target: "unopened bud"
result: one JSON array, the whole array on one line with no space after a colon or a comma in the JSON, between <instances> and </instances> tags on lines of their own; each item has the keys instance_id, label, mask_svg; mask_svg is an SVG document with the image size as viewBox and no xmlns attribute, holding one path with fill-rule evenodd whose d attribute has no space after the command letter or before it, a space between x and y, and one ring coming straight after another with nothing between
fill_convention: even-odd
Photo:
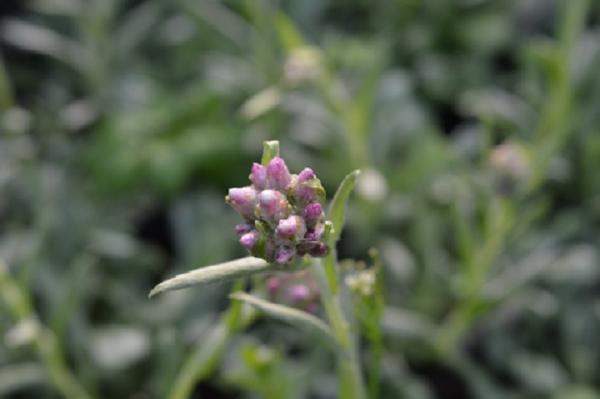
<instances>
[{"instance_id":1,"label":"unopened bud","mask_svg":"<svg viewBox=\"0 0 600 399\"><path fill-rule=\"evenodd\" d=\"M243 223L241 224L237 224L235 227L235 231L238 236L240 236L253 230L253 226L251 224Z\"/></svg>"},{"instance_id":2,"label":"unopened bud","mask_svg":"<svg viewBox=\"0 0 600 399\"><path fill-rule=\"evenodd\" d=\"M286 213L288 205L287 201L285 197L281 192L274 190L263 190L259 195L258 201L260 216L266 219L279 219Z\"/></svg>"},{"instance_id":3,"label":"unopened bud","mask_svg":"<svg viewBox=\"0 0 600 399\"><path fill-rule=\"evenodd\" d=\"M245 218L250 219L254 217L254 210L256 202L256 190L249 186L247 187L237 188L233 188L229 189L229 193L226 198L226 202L230 204L233 208Z\"/></svg>"},{"instance_id":4,"label":"unopened bud","mask_svg":"<svg viewBox=\"0 0 600 399\"><path fill-rule=\"evenodd\" d=\"M262 165L257 163L253 163L250 176L249 177L251 181L257 190L262 190L266 188L267 184L267 168Z\"/></svg>"},{"instance_id":5,"label":"unopened bud","mask_svg":"<svg viewBox=\"0 0 600 399\"><path fill-rule=\"evenodd\" d=\"M318 199L318 189L323 190L318 179L312 169L307 167L299 173L295 182L294 193L298 202L302 204L309 203Z\"/></svg>"},{"instance_id":6,"label":"unopened bud","mask_svg":"<svg viewBox=\"0 0 600 399\"><path fill-rule=\"evenodd\" d=\"M295 302L298 302L303 301L309 298L310 294L310 290L309 289L306 285L302 284L298 284L291 287L290 286L289 293L290 299Z\"/></svg>"},{"instance_id":7,"label":"unopened bud","mask_svg":"<svg viewBox=\"0 0 600 399\"><path fill-rule=\"evenodd\" d=\"M320 241L324 231L324 229L322 225L318 225L313 228L308 230L307 231L304 237L305 241Z\"/></svg>"},{"instance_id":8,"label":"unopened bud","mask_svg":"<svg viewBox=\"0 0 600 399\"><path fill-rule=\"evenodd\" d=\"M269 187L276 190L282 191L286 191L288 186L291 181L291 175L284 160L279 157L274 157L267 166L267 179Z\"/></svg>"},{"instance_id":9,"label":"unopened bud","mask_svg":"<svg viewBox=\"0 0 600 399\"><path fill-rule=\"evenodd\" d=\"M309 251L309 254L316 257L321 257L325 256L328 252L329 250L328 246L324 243L322 242L318 242L312 246Z\"/></svg>"},{"instance_id":10,"label":"unopened bud","mask_svg":"<svg viewBox=\"0 0 600 399\"><path fill-rule=\"evenodd\" d=\"M279 238L286 239L294 239L298 238L303 237L306 231L305 223L302 217L292 215L285 219L281 219L278 224L277 229L277 234Z\"/></svg>"},{"instance_id":11,"label":"unopened bud","mask_svg":"<svg viewBox=\"0 0 600 399\"><path fill-rule=\"evenodd\" d=\"M251 231L242 235L239 241L241 245L245 247L248 251L253 249L260 238L260 235L258 231L254 230Z\"/></svg>"},{"instance_id":12,"label":"unopened bud","mask_svg":"<svg viewBox=\"0 0 600 399\"><path fill-rule=\"evenodd\" d=\"M279 264L283 265L289 263L293 258L296 252L294 248L286 246L280 246L282 247L278 248L275 254L275 261Z\"/></svg>"},{"instance_id":13,"label":"unopened bud","mask_svg":"<svg viewBox=\"0 0 600 399\"><path fill-rule=\"evenodd\" d=\"M323 212L322 207L320 203L311 203L304 208L304 214L306 225L310 227L314 227L320 220L323 216Z\"/></svg>"}]
</instances>

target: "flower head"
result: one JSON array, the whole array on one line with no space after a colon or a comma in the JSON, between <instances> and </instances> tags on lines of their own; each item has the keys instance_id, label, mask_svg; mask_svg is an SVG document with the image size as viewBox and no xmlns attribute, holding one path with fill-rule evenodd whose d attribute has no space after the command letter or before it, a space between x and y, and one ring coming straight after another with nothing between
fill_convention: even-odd
<instances>
[{"instance_id":1,"label":"flower head","mask_svg":"<svg viewBox=\"0 0 600 399\"><path fill-rule=\"evenodd\" d=\"M228 203L245 218L249 219L253 218L254 214L254 210L256 202L257 192L253 187L249 186L248 187L236 188L231 188L226 198L226 202Z\"/></svg>"},{"instance_id":2,"label":"flower head","mask_svg":"<svg viewBox=\"0 0 600 399\"><path fill-rule=\"evenodd\" d=\"M254 255L282 265L290 263L299 256L307 254L314 256L324 256L328 251L328 247L322 240L325 218L321 202L325 198L325 193L318 178L312 169L306 168L297 175L291 174L284 160L277 155L264 165L253 163L249 177L251 185L244 187L230 189L225 201L245 218L245 223L237 224L235 230L240 239L240 244Z\"/></svg>"},{"instance_id":3,"label":"flower head","mask_svg":"<svg viewBox=\"0 0 600 399\"><path fill-rule=\"evenodd\" d=\"M286 191L289 184L290 184L292 177L289 171L285 162L282 158L278 157L274 157L267 165L267 183L270 188L282 191Z\"/></svg>"}]
</instances>

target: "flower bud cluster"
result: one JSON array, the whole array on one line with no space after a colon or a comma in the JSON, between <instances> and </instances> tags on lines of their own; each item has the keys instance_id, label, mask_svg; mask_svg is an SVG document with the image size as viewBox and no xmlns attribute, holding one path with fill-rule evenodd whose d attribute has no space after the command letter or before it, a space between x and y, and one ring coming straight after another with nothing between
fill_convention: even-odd
<instances>
[{"instance_id":1,"label":"flower bud cluster","mask_svg":"<svg viewBox=\"0 0 600 399\"><path fill-rule=\"evenodd\" d=\"M318 307L320 294L315 280L306 270L294 273L287 273L274 276L267 278L266 285L270 299L275 302L302 309L311 313L316 313Z\"/></svg>"},{"instance_id":2,"label":"flower bud cluster","mask_svg":"<svg viewBox=\"0 0 600 399\"><path fill-rule=\"evenodd\" d=\"M307 254L318 257L323 256L329 251L322 239L324 231L324 214L322 205L325 195L324 189L315 174L310 168L306 168L296 175L290 173L284 160L276 156L265 166L257 163L253 164L249 178L252 184L245 187L229 189L226 201L245 219L244 223L237 225L235 229L241 245L253 255L282 265L292 262L296 257Z\"/></svg>"},{"instance_id":3,"label":"flower bud cluster","mask_svg":"<svg viewBox=\"0 0 600 399\"><path fill-rule=\"evenodd\" d=\"M352 293L365 297L367 297L372 295L374 291L376 282L376 275L374 269L366 269L346 276L344 281Z\"/></svg>"},{"instance_id":4,"label":"flower bud cluster","mask_svg":"<svg viewBox=\"0 0 600 399\"><path fill-rule=\"evenodd\" d=\"M531 166L531 161L527 152L524 147L517 143L509 142L497 146L490 152L489 163L493 173L494 181L499 192L503 194L511 194L527 183L532 173Z\"/></svg>"}]
</instances>

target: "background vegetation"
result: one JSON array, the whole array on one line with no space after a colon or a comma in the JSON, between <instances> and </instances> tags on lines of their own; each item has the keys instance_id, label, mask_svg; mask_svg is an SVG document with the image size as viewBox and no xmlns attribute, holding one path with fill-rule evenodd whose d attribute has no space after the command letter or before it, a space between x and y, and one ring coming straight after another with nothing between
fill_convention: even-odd
<instances>
[{"instance_id":1,"label":"background vegetation","mask_svg":"<svg viewBox=\"0 0 600 399\"><path fill-rule=\"evenodd\" d=\"M379 398L520 398L587 399L600 398L600 297L600 24L600 2L580 0L399 0L175 1L145 0L2 0L0 11L0 396L12 398L159 398L196 397L335 398L336 388L332 359L298 330L258 319L246 329L232 328L227 341L220 340L229 286L182 291L147 300L151 286L178 272L244 255L233 231L238 216L222 202L227 187L245 185L250 162L259 158L264 139L277 139L292 170L311 164L330 194L350 169L363 169L339 248L340 257L367 261L370 248L378 248L382 260L387 304L382 315L383 347ZM366 343L361 354L368 371L376 354Z\"/></svg>"}]
</instances>

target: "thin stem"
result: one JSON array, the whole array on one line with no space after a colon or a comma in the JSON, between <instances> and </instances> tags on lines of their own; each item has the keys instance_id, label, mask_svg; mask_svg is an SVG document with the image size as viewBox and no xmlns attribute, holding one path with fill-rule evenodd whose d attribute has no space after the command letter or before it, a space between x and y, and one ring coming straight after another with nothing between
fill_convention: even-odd
<instances>
[{"instance_id":1,"label":"thin stem","mask_svg":"<svg viewBox=\"0 0 600 399\"><path fill-rule=\"evenodd\" d=\"M569 119L573 98L573 84L569 74L569 64L574 47L584 25L589 5L589 0L574 0L564 3L558 41L553 62L553 74L550 75L548 100L541 112L533 144L539 147L540 156L535 159L533 177L528 187L521 193L517 200L522 200L537 190L543 182L550 161L566 140L570 131ZM488 220L491 220L490 227L486 232L483 245L463 261L467 277L466 294L459 303L438 335L436 345L442 355L448 355L456 347L456 343L478 316L478 309L481 304L481 290L485 282L490 267L502 252L519 219L515 210L511 210L508 203L501 201L498 208L492 202L488 208Z\"/></svg>"},{"instance_id":2,"label":"thin stem","mask_svg":"<svg viewBox=\"0 0 600 399\"><path fill-rule=\"evenodd\" d=\"M29 322L36 323L37 332L34 336L33 343L37 354L43 363L47 371L51 381L58 391L67 399L91 399L92 397L79 383L68 367L54 335L46 326L40 325L34 311L29 297L9 275L6 265L0 259L0 295L14 319L18 322Z\"/></svg>"},{"instance_id":3,"label":"thin stem","mask_svg":"<svg viewBox=\"0 0 600 399\"><path fill-rule=\"evenodd\" d=\"M327 277L324 268L316 267L314 269L320 288L322 302L334 335L339 344L340 348L337 354L339 389L339 399L362 399L366 398L366 394L362 374L360 368L358 356L355 344L341 306L339 293L333 294L333 288L337 288L337 279L335 287L331 286ZM334 251L331 251L326 257L334 258ZM331 259L324 261L324 266L332 263Z\"/></svg>"},{"instance_id":4,"label":"thin stem","mask_svg":"<svg viewBox=\"0 0 600 399\"><path fill-rule=\"evenodd\" d=\"M176 377L168 397L170 399L187 399L190 395L194 387L198 382L211 374L217 365L232 337L239 331L245 328L253 319L254 312L249 315L242 315L242 308L243 305L241 301L233 301L227 311L223 315L216 326L210 331L206 340L202 339L195 350L191 353ZM238 292L243 286L243 280L239 279L233 286L231 292Z\"/></svg>"}]
</instances>

